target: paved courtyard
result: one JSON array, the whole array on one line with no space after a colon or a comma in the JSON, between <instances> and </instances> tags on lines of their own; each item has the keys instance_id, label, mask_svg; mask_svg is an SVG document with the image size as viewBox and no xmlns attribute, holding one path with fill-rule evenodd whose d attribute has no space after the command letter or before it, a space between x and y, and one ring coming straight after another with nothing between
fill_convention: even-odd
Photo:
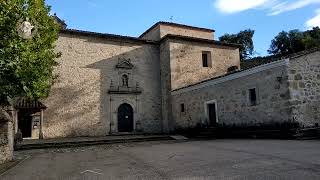
<instances>
[{"instance_id":1,"label":"paved courtyard","mask_svg":"<svg viewBox=\"0 0 320 180\"><path fill-rule=\"evenodd\" d=\"M320 180L320 141L297 141L275 140L214 140L210 141L200 141L178 142L167 141L163 142L151 142L124 144L96 146L79 148L23 151L16 153L17 157L26 159L21 163L1 176L0 180L33 180L44 179L79 180L86 179L90 180L119 179L219 179L235 180L240 179L246 180L248 179L259 180L267 179L310 180Z\"/></svg>"}]
</instances>

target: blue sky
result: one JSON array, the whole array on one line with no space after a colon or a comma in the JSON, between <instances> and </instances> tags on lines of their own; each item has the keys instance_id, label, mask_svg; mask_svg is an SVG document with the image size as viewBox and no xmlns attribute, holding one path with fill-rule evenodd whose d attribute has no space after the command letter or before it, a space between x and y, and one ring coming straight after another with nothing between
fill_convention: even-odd
<instances>
[{"instance_id":1,"label":"blue sky","mask_svg":"<svg viewBox=\"0 0 320 180\"><path fill-rule=\"evenodd\" d=\"M293 29L305 30L314 26L320 26L320 0L157 0L63 0L47 0L47 4L52 5L52 12L56 13L62 19L68 24L68 28L99 32L133 36L138 36L151 26L158 21L171 21L169 17L173 17L173 22L202 27L216 29L215 39L226 33L235 33L248 28L254 29L256 31L254 39L256 55L267 55L267 51L274 36L283 30L287 31Z\"/></svg>"}]
</instances>

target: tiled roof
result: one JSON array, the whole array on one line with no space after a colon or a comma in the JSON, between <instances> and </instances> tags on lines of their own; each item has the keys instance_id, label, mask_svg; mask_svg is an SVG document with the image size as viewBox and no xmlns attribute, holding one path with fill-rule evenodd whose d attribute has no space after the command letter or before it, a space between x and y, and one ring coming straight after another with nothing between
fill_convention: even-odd
<instances>
[{"instance_id":1,"label":"tiled roof","mask_svg":"<svg viewBox=\"0 0 320 180\"><path fill-rule=\"evenodd\" d=\"M61 19L55 14L53 16L58 23L63 27L65 27L63 28L67 27L67 24L65 23L66 22Z\"/></svg>"},{"instance_id":2,"label":"tiled roof","mask_svg":"<svg viewBox=\"0 0 320 180\"><path fill-rule=\"evenodd\" d=\"M186 36L168 34L159 41L156 41L146 40L134 37L117 35L113 34L100 33L94 32L86 31L71 29L63 29L59 31L62 34L79 35L83 36L96 37L106 38L110 40L113 40L125 42L143 43L152 44L158 44L162 42L163 40L168 39L175 39L189 41L207 43L209 43L224 46L235 47L239 49L240 45L236 44L227 43L219 41L198 38Z\"/></svg>"},{"instance_id":3,"label":"tiled roof","mask_svg":"<svg viewBox=\"0 0 320 180\"><path fill-rule=\"evenodd\" d=\"M30 100L26 98L17 98L17 99L14 106L16 110L17 109L46 109L47 107L39 101L34 100Z\"/></svg>"},{"instance_id":4,"label":"tiled roof","mask_svg":"<svg viewBox=\"0 0 320 180\"><path fill-rule=\"evenodd\" d=\"M167 34L167 35L163 37L160 41L161 42L167 39L172 39L188 41L196 42L213 44L218 45L232 47L239 48L242 46L238 44L228 43L227 43L220 41L218 41L207 39L198 38L186 36L177 35Z\"/></svg>"},{"instance_id":5,"label":"tiled roof","mask_svg":"<svg viewBox=\"0 0 320 180\"><path fill-rule=\"evenodd\" d=\"M241 69L248 69L265 64L269 64L268 63L284 59L293 58L295 58L308 54L318 51L320 51L320 47L315 47L317 48L314 48L306 50L291 54L282 56L280 55L274 55L262 57L257 57L247 60L241 62Z\"/></svg>"},{"instance_id":6,"label":"tiled roof","mask_svg":"<svg viewBox=\"0 0 320 180\"><path fill-rule=\"evenodd\" d=\"M102 33L86 31L81 30L69 29L64 29L60 30L60 33L63 34L79 35L84 36L106 38L113 40L115 40L120 41L118 40L129 42L147 43L150 44L155 44L158 42L148 40L144 40L139 38L127 36L124 36L112 34Z\"/></svg>"}]
</instances>

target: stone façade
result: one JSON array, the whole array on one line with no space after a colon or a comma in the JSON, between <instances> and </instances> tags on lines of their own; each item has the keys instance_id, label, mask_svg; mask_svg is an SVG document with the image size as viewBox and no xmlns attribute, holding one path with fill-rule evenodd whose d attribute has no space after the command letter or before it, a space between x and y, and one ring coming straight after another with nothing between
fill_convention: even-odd
<instances>
[{"instance_id":1,"label":"stone fa\u00e7ade","mask_svg":"<svg viewBox=\"0 0 320 180\"><path fill-rule=\"evenodd\" d=\"M207 102L213 102L217 104L217 112L218 123L232 124L269 122L273 121L280 122L294 120L306 125L312 125L318 121L319 109L319 74L318 53L292 58L288 61L280 61L238 72L241 68L240 64L239 45L229 44L214 40L214 30L194 27L172 23L159 22L144 33L139 38L67 29L61 30L59 39L56 43L56 51L63 53L54 72L58 75L49 97L43 102L47 108L44 114L42 129L44 138L49 138L83 136L101 136L119 134L119 108L125 104L132 107L133 131L128 133L167 133L172 132L176 129L194 126L200 123L204 124L208 121ZM257 105L253 106L248 104L248 92L249 88L256 88L258 99ZM208 54L208 67L203 64L203 54ZM298 61L299 58L307 58L309 61ZM181 112L181 104L185 105L185 110ZM236 73L228 72L231 66Z\"/></svg>"},{"instance_id":2,"label":"stone fa\u00e7ade","mask_svg":"<svg viewBox=\"0 0 320 180\"><path fill-rule=\"evenodd\" d=\"M129 103L134 109L134 119L141 122L145 132L161 132L161 111L159 99L161 98L160 88L159 59L159 52L157 45L115 41L99 38L61 34L57 44L57 51L60 51L63 55L58 61L60 65L56 68L56 73L59 77L52 89L51 94L45 102L48 108L45 113L44 130L44 134L45 138L72 136L102 136L113 132L117 132L117 108L123 103ZM108 92L114 87L121 87L121 76L125 74L129 76L128 88L136 88L137 84L142 90L142 94L109 94ZM133 69L117 68L118 63L124 60L130 60Z\"/></svg>"},{"instance_id":3,"label":"stone fa\u00e7ade","mask_svg":"<svg viewBox=\"0 0 320 180\"><path fill-rule=\"evenodd\" d=\"M134 114L134 133L160 133L172 131L171 116L166 113L170 109L171 103L167 97L172 89L197 82L216 74L223 74L226 70L227 60L232 59L231 64L239 64L238 50L237 46L220 43L213 40L213 30L174 24L161 24L154 29L160 28L158 36L163 39L136 38L66 29L61 31L60 36L56 44L56 51L62 53L62 57L58 59L59 66L54 70L58 77L49 96L44 102L47 108L44 114L43 134L44 138L68 137L73 136L102 136L110 134L118 134L118 122L117 115L119 106L125 103L132 106ZM200 60L202 50L211 50L217 63L212 69L208 69L197 75L201 65ZM180 80L178 77L185 72L176 72L178 67L172 62L183 63L189 63L189 70L193 71L192 76ZM169 37L170 32L177 36L187 32L188 37L183 35L184 39L179 40ZM122 87L122 75L128 76L128 87ZM199 66L192 70L191 59L200 59L193 63ZM183 57L179 48L189 47L182 53L191 55ZM173 57L179 56L178 61ZM152 29L147 33L154 33ZM193 42L198 44L192 47ZM208 37L203 39L198 37Z\"/></svg>"},{"instance_id":4,"label":"stone fa\u00e7ade","mask_svg":"<svg viewBox=\"0 0 320 180\"><path fill-rule=\"evenodd\" d=\"M320 50L314 50L303 54L256 67L236 73L217 78L173 91L172 90L173 121L176 129L194 127L198 124L208 124L208 113L207 104L215 103L217 107L217 122L220 124L232 125L255 124L271 123L292 122L298 122L301 126L306 127L316 126L320 123L319 118L320 88L319 90L320 76ZM249 89L253 88L257 89L257 105L251 105L249 101ZM185 112L180 111L180 104L185 104Z\"/></svg>"}]
</instances>

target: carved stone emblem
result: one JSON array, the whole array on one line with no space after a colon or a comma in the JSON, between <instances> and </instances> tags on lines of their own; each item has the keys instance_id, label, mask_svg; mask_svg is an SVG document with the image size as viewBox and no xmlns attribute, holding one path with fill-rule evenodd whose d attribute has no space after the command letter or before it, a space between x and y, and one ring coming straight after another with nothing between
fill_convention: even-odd
<instances>
[{"instance_id":1,"label":"carved stone emblem","mask_svg":"<svg viewBox=\"0 0 320 180\"><path fill-rule=\"evenodd\" d=\"M116 68L121 69L133 69L134 65L131 63L131 59L126 59L122 58L124 59L119 59L119 61L117 65L116 64Z\"/></svg>"}]
</instances>

